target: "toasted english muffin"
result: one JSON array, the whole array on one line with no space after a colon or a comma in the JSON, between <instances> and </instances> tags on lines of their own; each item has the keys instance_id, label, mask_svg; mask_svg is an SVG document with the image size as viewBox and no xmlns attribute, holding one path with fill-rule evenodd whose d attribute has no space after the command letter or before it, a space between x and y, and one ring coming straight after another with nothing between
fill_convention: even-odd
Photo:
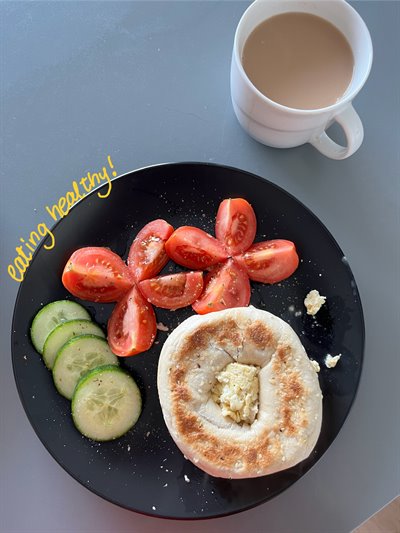
<instances>
[{"instance_id":1,"label":"toasted english muffin","mask_svg":"<svg viewBox=\"0 0 400 533\"><path fill-rule=\"evenodd\" d=\"M163 346L158 364L158 392L165 422L173 439L186 457L209 475L226 478L246 478L262 476L292 467L309 456L317 441L320 432L322 417L322 396L317 375L296 333L287 323L269 312L250 307L226 310L188 318L173 331ZM254 392L254 383L247 382L248 387L236 384L231 368L237 373L246 368L239 365L250 365L252 377L257 368L258 402L255 420L251 423L245 417L241 421L244 409L234 410L246 403Z\"/></svg>"}]
</instances>

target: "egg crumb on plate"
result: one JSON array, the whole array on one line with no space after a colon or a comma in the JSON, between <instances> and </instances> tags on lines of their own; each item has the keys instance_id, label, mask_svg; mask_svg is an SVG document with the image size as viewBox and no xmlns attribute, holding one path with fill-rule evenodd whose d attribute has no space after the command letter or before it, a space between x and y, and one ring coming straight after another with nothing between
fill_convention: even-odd
<instances>
[{"instance_id":1,"label":"egg crumb on plate","mask_svg":"<svg viewBox=\"0 0 400 533\"><path fill-rule=\"evenodd\" d=\"M305 296L304 304L307 310L307 314L315 316L325 302L327 297L320 295L319 290L313 289Z\"/></svg>"},{"instance_id":2,"label":"egg crumb on plate","mask_svg":"<svg viewBox=\"0 0 400 533\"><path fill-rule=\"evenodd\" d=\"M341 354L335 355L337 356L332 356L331 354L327 354L326 358L325 359L325 364L327 368L334 368L340 359L341 358Z\"/></svg>"}]
</instances>

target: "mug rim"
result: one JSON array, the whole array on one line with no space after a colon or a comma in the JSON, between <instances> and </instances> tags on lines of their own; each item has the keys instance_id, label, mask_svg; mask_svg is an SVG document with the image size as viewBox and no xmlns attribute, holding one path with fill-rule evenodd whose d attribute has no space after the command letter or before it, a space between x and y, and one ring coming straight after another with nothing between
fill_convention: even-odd
<instances>
[{"instance_id":1,"label":"mug rim","mask_svg":"<svg viewBox=\"0 0 400 533\"><path fill-rule=\"evenodd\" d=\"M234 39L233 53L238 68L244 80L256 93L263 100L277 109L283 111L296 112L299 114L310 115L333 111L352 102L352 101L364 85L369 76L372 67L373 57L373 48L371 36L368 28L365 22L358 12L345 0L333 0L339 2L353 13L365 30L368 48L367 54L368 56L368 63L363 76L355 89L346 96L333 104L325 107L309 109L304 109L286 106L271 99L264 94L252 83L244 69L238 48L239 33L246 17L256 3L267 2L270 0L254 0L243 13L236 28ZM268 16L258 23L260 24L272 17ZM318 15L325 20L333 24L328 18Z\"/></svg>"}]
</instances>

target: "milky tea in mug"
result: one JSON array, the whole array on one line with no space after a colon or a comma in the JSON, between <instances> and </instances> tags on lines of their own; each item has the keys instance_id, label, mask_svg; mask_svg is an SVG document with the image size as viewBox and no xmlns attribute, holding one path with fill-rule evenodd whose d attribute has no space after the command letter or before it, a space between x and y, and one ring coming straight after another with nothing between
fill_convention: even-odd
<instances>
[{"instance_id":1,"label":"milky tea in mug","mask_svg":"<svg viewBox=\"0 0 400 533\"><path fill-rule=\"evenodd\" d=\"M326 107L336 103L345 93L352 79L354 63L353 53L347 39L334 25L320 17L309 13L295 12L288 12L273 16L262 22L253 30L245 42L242 54L242 62L244 70L250 80L259 91L272 100L287 107L299 109L316 109Z\"/></svg>"},{"instance_id":2,"label":"milky tea in mug","mask_svg":"<svg viewBox=\"0 0 400 533\"><path fill-rule=\"evenodd\" d=\"M353 100L365 84L371 69L373 54L371 38L367 27L357 11L344 0L255 0L242 15L235 32L231 65L230 85L232 105L239 122L246 132L259 142L277 148L290 148L309 143L326 156L335 159L345 159L357 151L363 141L363 125L352 104ZM327 130L336 121L343 130L345 143L342 147L329 137Z\"/></svg>"}]
</instances>

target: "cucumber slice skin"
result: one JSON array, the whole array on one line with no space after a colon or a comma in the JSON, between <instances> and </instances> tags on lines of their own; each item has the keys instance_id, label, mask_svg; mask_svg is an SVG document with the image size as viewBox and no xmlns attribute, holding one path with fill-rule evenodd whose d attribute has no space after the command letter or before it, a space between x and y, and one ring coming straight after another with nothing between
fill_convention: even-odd
<instances>
[{"instance_id":1,"label":"cucumber slice skin","mask_svg":"<svg viewBox=\"0 0 400 533\"><path fill-rule=\"evenodd\" d=\"M58 352L53 367L53 377L54 383L59 393L71 401L76 386L81 377L91 370L100 366L105 365L115 366L119 364L118 358L111 351L105 338L94 335L88 334L74 337L64 344ZM86 356L97 356L88 361ZM79 363L81 363L81 370L79 370Z\"/></svg>"},{"instance_id":2,"label":"cucumber slice skin","mask_svg":"<svg viewBox=\"0 0 400 533\"><path fill-rule=\"evenodd\" d=\"M105 365L93 369L83 376L76 386L71 407L73 421L78 431L86 437L99 442L114 440L124 435L135 425L141 413L142 407L142 398L138 387L132 376L118 366ZM96 412L96 397L97 393L117 392L124 389L124 398L114 403L122 410L113 421L101 419L101 412Z\"/></svg>"},{"instance_id":3,"label":"cucumber slice skin","mask_svg":"<svg viewBox=\"0 0 400 533\"><path fill-rule=\"evenodd\" d=\"M82 319L75 319L60 323L47 337L43 349L43 359L48 369L52 369L58 352L62 347L66 343L73 338L81 335L88 334L96 335L104 338L105 334L99 326L90 320Z\"/></svg>"},{"instance_id":4,"label":"cucumber slice skin","mask_svg":"<svg viewBox=\"0 0 400 533\"><path fill-rule=\"evenodd\" d=\"M43 307L35 316L32 322L30 333L32 344L39 353L42 354L44 344L48 335L61 323L68 320L77 319L85 319L90 320L90 315L82 305L70 300L58 300L50 303Z\"/></svg>"}]
</instances>

